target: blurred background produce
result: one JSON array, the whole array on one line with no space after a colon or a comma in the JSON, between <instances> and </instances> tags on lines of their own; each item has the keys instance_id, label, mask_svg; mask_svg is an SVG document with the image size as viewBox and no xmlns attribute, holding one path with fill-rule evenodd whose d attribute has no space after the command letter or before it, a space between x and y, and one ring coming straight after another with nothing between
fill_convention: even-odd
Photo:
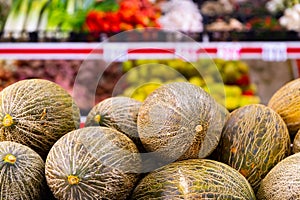
<instances>
[{"instance_id":1,"label":"blurred background produce","mask_svg":"<svg viewBox=\"0 0 300 200\"><path fill-rule=\"evenodd\" d=\"M80 60L0 60L0 90L9 85L19 80L38 78L46 79L57 83L74 96L78 105L81 109L83 114L87 113L91 107L93 107L95 102L99 102L104 99L111 96L115 84L122 75L122 68L120 67L120 63L113 63L107 67L101 61L95 60L86 61ZM103 73L100 80L100 73ZM75 87L76 91L72 92ZM79 69L81 69L79 74Z\"/></svg>"},{"instance_id":2,"label":"blurred background produce","mask_svg":"<svg viewBox=\"0 0 300 200\"><path fill-rule=\"evenodd\" d=\"M59 84L73 95L83 114L86 114L95 104L109 97L118 95L131 97L142 102L150 93L163 84L177 81L188 81L210 92L217 101L224 105L230 110L252 103L259 103L260 99L257 95L257 90L255 85L251 82L249 74L249 67L244 61L227 61L220 59L208 60L200 59L193 63L189 63L179 59L170 59L166 60L132 60L121 62L115 62L108 66L101 60L91 60L87 61L79 60L4 60L0 61L0 89L1 89L19 80L34 78L41 78L53 81Z\"/></svg>"},{"instance_id":3,"label":"blurred background produce","mask_svg":"<svg viewBox=\"0 0 300 200\"><path fill-rule=\"evenodd\" d=\"M64 41L69 40L90 41L99 41L101 33L110 34L137 28L154 27L159 27L157 20L160 15L159 8L155 6L146 0L122 0L118 1L112 0L99 1L91 0L29 0L12 0L11 9L7 9L5 3L0 4L1 19L0 26L3 32L3 40L34 41Z\"/></svg>"},{"instance_id":4,"label":"blurred background produce","mask_svg":"<svg viewBox=\"0 0 300 200\"><path fill-rule=\"evenodd\" d=\"M299 1L279 0L160 0L107 0L103 1L93 0L14 0L6 1L0 0L0 42L54 42L59 46L61 41L66 42L98 42L104 39L112 38L122 39L122 42L148 41L171 42L181 42L181 37L173 33L183 33L198 41L203 41L204 37L209 41L299 41ZM155 89L162 84L175 81L188 81L203 88L209 92L221 103L231 110L246 104L261 102L265 103L267 99L259 89L264 86L258 84L259 78L271 87L271 83L277 82L277 87L285 81L271 80L272 76L264 79L265 73L270 71L269 66L277 64L264 62L258 64L253 61L227 61L220 59L215 59L213 64L209 61L200 59L192 63L187 63L180 59L164 60L131 60L112 64L106 68L101 61L93 60L86 61L80 60L7 60L1 57L0 68L0 89L16 81L31 78L43 78L57 82L75 96L84 113L88 110L97 102L113 95L131 95L135 98L142 101ZM128 30L136 30L128 34L128 38L109 37ZM268 69L263 73L250 74L249 68L261 70L261 68ZM153 34L149 37L149 30L161 30L166 35ZM218 69L219 78L210 69ZM78 70L84 65L85 70L78 74ZM73 92L75 83L77 92ZM100 78L101 72L105 73Z\"/></svg>"},{"instance_id":5,"label":"blurred background produce","mask_svg":"<svg viewBox=\"0 0 300 200\"><path fill-rule=\"evenodd\" d=\"M192 64L179 59L172 59L170 60L136 60L123 62L123 71L125 71L125 78L127 86L122 94L126 96L130 96L138 100L142 101L154 90L163 84L178 81L187 81L205 89L208 92L220 103L226 106L227 109L232 110L244 105L247 105L253 103L259 103L260 99L257 95L256 87L251 82L249 74L249 67L244 61L226 61L221 59L207 60L200 59ZM218 76L222 78L220 80Z\"/></svg>"},{"instance_id":6,"label":"blurred background produce","mask_svg":"<svg viewBox=\"0 0 300 200\"><path fill-rule=\"evenodd\" d=\"M171 0L161 3L160 6L161 10L163 14L158 20L162 28L169 30L172 30L181 31L185 33L197 32L199 33L203 31L202 15L200 13L198 8L196 4L195 5L192 1L186 0L180 0L182 1L175 0Z\"/></svg>"},{"instance_id":7,"label":"blurred background produce","mask_svg":"<svg viewBox=\"0 0 300 200\"><path fill-rule=\"evenodd\" d=\"M10 60L0 60L0 90L2 90L9 85L10 85L18 80L17 77L17 66L15 62L16 61Z\"/></svg>"},{"instance_id":8,"label":"blurred background produce","mask_svg":"<svg viewBox=\"0 0 300 200\"><path fill-rule=\"evenodd\" d=\"M150 27L160 29L171 35L173 31L182 32L191 36L198 41L202 41L207 32L210 40L216 41L277 40L299 40L298 31L299 33L300 5L299 1L279 0L256 0L252 1L246 0L241 1L235 0L193 0L159 0L155 1L145 0L107 0L103 1L89 0L13 0L9 1L0 1L0 30L3 32L1 40L6 41L100 41L120 32L135 29L139 29L141 32ZM275 34L268 34L271 32Z\"/></svg>"}]
</instances>

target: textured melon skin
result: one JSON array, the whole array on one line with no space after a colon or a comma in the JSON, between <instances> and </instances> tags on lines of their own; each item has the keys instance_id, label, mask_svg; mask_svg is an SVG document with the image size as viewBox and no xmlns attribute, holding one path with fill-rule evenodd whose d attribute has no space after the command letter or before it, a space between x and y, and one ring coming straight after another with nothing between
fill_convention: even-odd
<instances>
[{"instance_id":1,"label":"textured melon skin","mask_svg":"<svg viewBox=\"0 0 300 200\"><path fill-rule=\"evenodd\" d=\"M127 198L137 182L139 174L135 172L140 170L141 162L140 156L137 148L133 142L125 135L113 129L105 127L87 127L70 132L65 135L54 144L47 157L45 169L47 182L55 197L60 200L70 199L75 200L87 200L110 199L122 200ZM68 181L68 176L72 175L79 177L79 183L71 185Z\"/></svg>"},{"instance_id":2,"label":"textured melon skin","mask_svg":"<svg viewBox=\"0 0 300 200\"><path fill-rule=\"evenodd\" d=\"M289 82L276 91L271 98L268 103L268 106L277 112L283 119L287 125L289 131L291 136L293 137L300 127L300 78L294 80Z\"/></svg>"},{"instance_id":3,"label":"textured melon skin","mask_svg":"<svg viewBox=\"0 0 300 200\"><path fill-rule=\"evenodd\" d=\"M295 136L294 141L293 139L293 144L292 149L293 153L297 153L300 152L300 128L299 130Z\"/></svg>"},{"instance_id":4,"label":"textured melon skin","mask_svg":"<svg viewBox=\"0 0 300 200\"><path fill-rule=\"evenodd\" d=\"M45 178L44 173L44 162L42 158L34 151L28 147L24 145L17 143L9 141L0 142L0 184L1 190L0 195L0 199L7 200L38 200L46 197L43 197L46 186ZM15 156L17 160L13 164L5 162L4 158L7 154L11 154Z\"/></svg>"},{"instance_id":5,"label":"textured melon skin","mask_svg":"<svg viewBox=\"0 0 300 200\"><path fill-rule=\"evenodd\" d=\"M228 111L220 107L212 97L201 88L186 82L176 82L161 86L148 96L142 104L139 111L137 123L139 135L145 149L149 152L155 152L163 160L167 162L195 158L203 158L208 156L216 147L220 139L222 128L225 122L225 118Z\"/></svg>"},{"instance_id":6,"label":"textured melon skin","mask_svg":"<svg viewBox=\"0 0 300 200\"><path fill-rule=\"evenodd\" d=\"M286 158L277 164L266 176L262 181L257 194L257 198L261 200L293 200L300 199L300 172L299 174L300 168L300 152L290 156Z\"/></svg>"},{"instance_id":7,"label":"textured melon skin","mask_svg":"<svg viewBox=\"0 0 300 200\"><path fill-rule=\"evenodd\" d=\"M213 160L203 159L188 159L190 160L178 161L164 166L150 173L139 182L133 193L132 198L134 200L154 200L173 199L171 200L180 199L224 199L228 200L232 199L241 200L256 200L255 195L249 183L239 172L225 164Z\"/></svg>"},{"instance_id":8,"label":"textured melon skin","mask_svg":"<svg viewBox=\"0 0 300 200\"><path fill-rule=\"evenodd\" d=\"M128 97L110 97L100 102L91 109L86 118L85 127L92 126L103 126L113 128L123 133L133 140L134 142L140 150L143 150L141 142L138 135L137 126L137 120L138 112L141 104L142 103L138 101ZM94 119L98 116L101 116L100 122Z\"/></svg>"},{"instance_id":9,"label":"textured melon skin","mask_svg":"<svg viewBox=\"0 0 300 200\"><path fill-rule=\"evenodd\" d=\"M258 189L260 182L271 169L280 161L290 154L290 138L286 125L279 115L271 109L263 105L255 104L245 106L235 110L230 115L224 127L219 145L216 150L219 156L218 160L227 164L236 169L245 176L255 191Z\"/></svg>"},{"instance_id":10,"label":"textured melon skin","mask_svg":"<svg viewBox=\"0 0 300 200\"><path fill-rule=\"evenodd\" d=\"M79 128L80 120L80 113L78 108L70 95L61 87L55 83L46 80L38 79L29 79L27 80L19 81L5 88L0 94L0 141L12 141L20 143L30 147L38 153L45 159L48 152L53 144L63 135L75 129ZM4 126L3 120L8 113L13 118L14 124L8 127Z\"/></svg>"}]
</instances>

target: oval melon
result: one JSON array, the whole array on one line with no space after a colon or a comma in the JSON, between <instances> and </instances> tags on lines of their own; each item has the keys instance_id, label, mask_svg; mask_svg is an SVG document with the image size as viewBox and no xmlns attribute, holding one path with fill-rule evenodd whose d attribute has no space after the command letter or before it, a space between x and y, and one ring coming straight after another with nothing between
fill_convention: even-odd
<instances>
[{"instance_id":1,"label":"oval melon","mask_svg":"<svg viewBox=\"0 0 300 200\"><path fill-rule=\"evenodd\" d=\"M142 179L134 190L132 198L134 200L182 199L240 199L255 200L255 195L248 181L239 172L227 165L213 160L203 159L188 159L190 160L178 161L164 166L150 173Z\"/></svg>"},{"instance_id":2,"label":"oval melon","mask_svg":"<svg viewBox=\"0 0 300 200\"><path fill-rule=\"evenodd\" d=\"M133 140L139 149L142 151L142 145L138 135L137 126L137 120L138 112L141 104L142 103L138 101L128 97L123 97L120 96L116 97L111 97L104 100L95 105L88 114L85 123L85 127L92 126L103 126L113 128L123 133Z\"/></svg>"},{"instance_id":3,"label":"oval melon","mask_svg":"<svg viewBox=\"0 0 300 200\"><path fill-rule=\"evenodd\" d=\"M119 200L127 198L134 187L139 177L139 173L141 165L141 159L136 145L124 134L113 129L105 127L86 127L68 133L59 139L52 147L47 157L45 169L47 182L55 197L60 200L70 199L75 200L83 200L114 199Z\"/></svg>"},{"instance_id":4,"label":"oval melon","mask_svg":"<svg viewBox=\"0 0 300 200\"><path fill-rule=\"evenodd\" d=\"M43 199L44 192L46 187L44 172L44 162L42 158L34 151L28 147L24 145L17 143L9 141L0 142L0 184L1 190L0 195L0 199L11 200L36 200Z\"/></svg>"},{"instance_id":5,"label":"oval melon","mask_svg":"<svg viewBox=\"0 0 300 200\"><path fill-rule=\"evenodd\" d=\"M155 152L160 159L165 163L192 158L203 158L207 156L214 150L218 143L225 120L228 111L224 109L207 93L201 88L186 82L175 82L161 86L148 96L142 104L139 111L137 123L139 135L143 145L148 152Z\"/></svg>"},{"instance_id":6,"label":"oval melon","mask_svg":"<svg viewBox=\"0 0 300 200\"><path fill-rule=\"evenodd\" d=\"M30 79L17 82L5 88L0 94L0 141L12 141L20 143L30 147L38 153L45 159L48 152L53 144L63 135L75 129L79 128L80 118L80 112L73 99L62 87L55 83L41 79Z\"/></svg>"},{"instance_id":7,"label":"oval melon","mask_svg":"<svg viewBox=\"0 0 300 200\"><path fill-rule=\"evenodd\" d=\"M293 137L300 127L300 78L294 80L287 83L275 92L268 102L268 106L277 112L283 119L287 125L288 128L291 136Z\"/></svg>"},{"instance_id":8,"label":"oval melon","mask_svg":"<svg viewBox=\"0 0 300 200\"><path fill-rule=\"evenodd\" d=\"M216 150L219 156L218 160L227 164L236 169L245 176L255 191L258 189L260 182L269 171L280 161L290 154L290 138L286 125L280 116L270 108L266 106L258 104L251 104L234 110L230 115L224 127L220 141L220 143Z\"/></svg>"},{"instance_id":9,"label":"oval melon","mask_svg":"<svg viewBox=\"0 0 300 200\"><path fill-rule=\"evenodd\" d=\"M261 182L259 189L257 193L257 198L261 200L293 200L300 199L300 172L299 174L300 168L300 152L290 156L286 158L277 164L266 176Z\"/></svg>"}]
</instances>

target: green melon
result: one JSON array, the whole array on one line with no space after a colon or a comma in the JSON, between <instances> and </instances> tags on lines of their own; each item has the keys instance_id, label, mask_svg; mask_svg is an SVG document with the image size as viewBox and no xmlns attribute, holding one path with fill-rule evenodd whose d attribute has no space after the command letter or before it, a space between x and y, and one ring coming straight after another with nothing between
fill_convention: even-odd
<instances>
[{"instance_id":1,"label":"green melon","mask_svg":"<svg viewBox=\"0 0 300 200\"><path fill-rule=\"evenodd\" d=\"M75 200L84 200L112 199L121 200L127 198L138 180L141 166L141 159L136 145L124 134L113 129L105 127L86 127L68 133L58 140L51 149L47 157L45 169L47 182L55 197L60 200L70 199Z\"/></svg>"},{"instance_id":2,"label":"green melon","mask_svg":"<svg viewBox=\"0 0 300 200\"><path fill-rule=\"evenodd\" d=\"M12 141L20 143L30 147L38 153L45 159L48 152L53 144L63 135L79 127L80 119L80 114L79 109L74 102L72 97L62 87L55 83L46 80L38 79L29 79L27 80L19 81L5 88L0 94L0 141Z\"/></svg>"},{"instance_id":3,"label":"green melon","mask_svg":"<svg viewBox=\"0 0 300 200\"><path fill-rule=\"evenodd\" d=\"M255 191L258 189L260 182L271 169L280 161L290 154L290 139L287 127L281 117L274 111L270 108L266 106L258 104L252 104L234 110L230 115L224 127L219 145L216 150L219 156L218 160L227 164L236 169L245 176Z\"/></svg>"},{"instance_id":4,"label":"green melon","mask_svg":"<svg viewBox=\"0 0 300 200\"><path fill-rule=\"evenodd\" d=\"M298 132L297 132L293 141L292 150L293 153L297 153L300 152L300 128Z\"/></svg>"},{"instance_id":5,"label":"green melon","mask_svg":"<svg viewBox=\"0 0 300 200\"><path fill-rule=\"evenodd\" d=\"M124 97L118 96L120 97L111 97L104 100L100 102L91 109L86 118L85 127L92 126L103 126L113 128L123 133L133 140L139 149L142 151L142 145L138 135L137 126L137 120L138 112L141 104L142 103L138 101L128 97Z\"/></svg>"},{"instance_id":6,"label":"green melon","mask_svg":"<svg viewBox=\"0 0 300 200\"><path fill-rule=\"evenodd\" d=\"M270 99L268 103L268 106L277 112L283 119L287 125L288 128L291 136L293 137L300 127L300 78L294 80L289 82L277 90Z\"/></svg>"},{"instance_id":7,"label":"green melon","mask_svg":"<svg viewBox=\"0 0 300 200\"><path fill-rule=\"evenodd\" d=\"M239 172L227 165L213 160L203 159L188 159L190 160L178 161L164 166L150 173L139 182L133 193L132 198L134 200L154 200L173 199L171 200L180 199L224 199L228 200L232 199L249 200L256 200L253 190L247 180Z\"/></svg>"},{"instance_id":8,"label":"green melon","mask_svg":"<svg viewBox=\"0 0 300 200\"><path fill-rule=\"evenodd\" d=\"M266 176L261 182L259 189L257 193L257 198L261 200L293 200L300 199L300 152L290 156L286 158L277 164Z\"/></svg>"},{"instance_id":9,"label":"green melon","mask_svg":"<svg viewBox=\"0 0 300 200\"><path fill-rule=\"evenodd\" d=\"M142 104L139 111L137 123L139 135L143 145L148 152L155 152L160 159L166 162L195 158L203 158L208 156L216 147L219 141L226 116L228 111L222 107L207 93L201 88L186 82L175 82L161 86L148 96Z\"/></svg>"},{"instance_id":10,"label":"green melon","mask_svg":"<svg viewBox=\"0 0 300 200\"><path fill-rule=\"evenodd\" d=\"M24 145L17 143L9 141L2 141L0 144L0 184L1 190L0 195L0 199L7 200L36 200L43 199L44 192L46 187L44 172L44 162L42 158L34 151L30 148Z\"/></svg>"}]
</instances>

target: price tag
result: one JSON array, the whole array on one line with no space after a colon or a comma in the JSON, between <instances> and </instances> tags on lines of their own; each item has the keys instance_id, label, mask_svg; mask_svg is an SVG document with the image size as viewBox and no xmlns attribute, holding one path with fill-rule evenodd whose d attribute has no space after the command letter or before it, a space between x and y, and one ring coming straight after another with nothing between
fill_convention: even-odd
<instances>
[{"instance_id":1,"label":"price tag","mask_svg":"<svg viewBox=\"0 0 300 200\"><path fill-rule=\"evenodd\" d=\"M199 46L195 44L182 43L177 45L176 45L175 49L175 53L176 57L178 57L191 62L197 61L199 57L198 52Z\"/></svg>"},{"instance_id":2,"label":"price tag","mask_svg":"<svg viewBox=\"0 0 300 200\"><path fill-rule=\"evenodd\" d=\"M282 61L286 61L287 59L287 48L286 44L282 43L277 43L279 44L273 43L269 43L271 44L264 44L262 48L262 60L267 61L278 61L276 62Z\"/></svg>"},{"instance_id":3,"label":"price tag","mask_svg":"<svg viewBox=\"0 0 300 200\"><path fill-rule=\"evenodd\" d=\"M103 46L103 57L105 61L110 62L120 62L128 60L128 49L127 45L123 44L119 45L121 44L108 43L104 43Z\"/></svg>"},{"instance_id":4,"label":"price tag","mask_svg":"<svg viewBox=\"0 0 300 200\"><path fill-rule=\"evenodd\" d=\"M241 57L241 46L237 44L219 44L217 50L217 57L226 60L239 60Z\"/></svg>"}]
</instances>

